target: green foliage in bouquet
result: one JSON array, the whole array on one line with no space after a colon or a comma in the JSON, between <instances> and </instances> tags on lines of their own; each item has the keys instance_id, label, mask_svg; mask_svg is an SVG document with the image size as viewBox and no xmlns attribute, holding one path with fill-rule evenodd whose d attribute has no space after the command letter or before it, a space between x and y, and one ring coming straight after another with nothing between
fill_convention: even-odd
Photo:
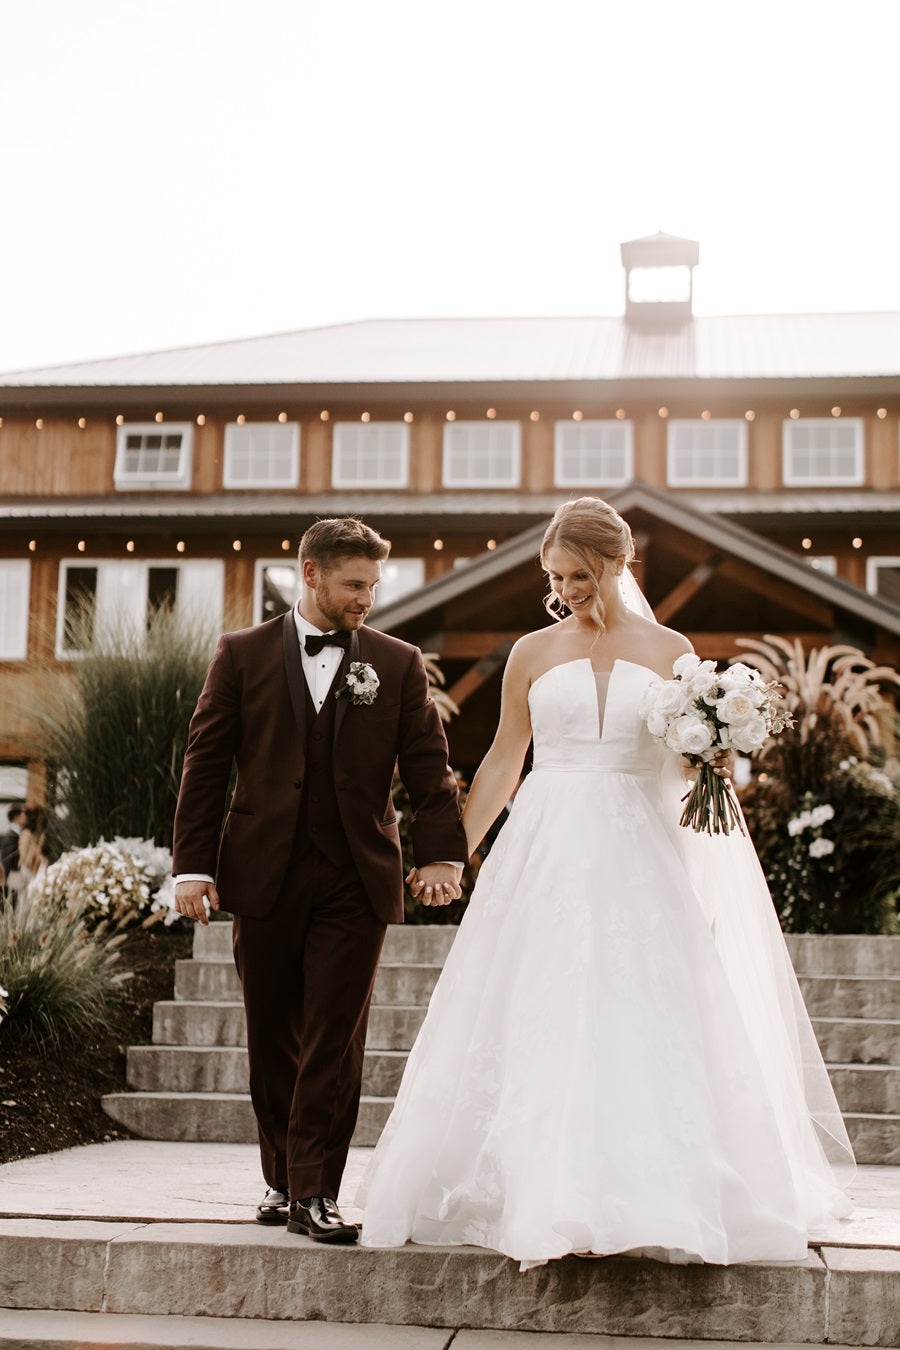
<instances>
[{"instance_id":1,"label":"green foliage in bouquet","mask_svg":"<svg viewBox=\"0 0 900 1350\"><path fill-rule=\"evenodd\" d=\"M174 813L190 719L202 687L216 637L210 626L185 620L166 607L156 613L143 630L125 620L94 632L90 613L86 608L76 621L72 647L84 653L72 660L64 678L55 666L45 669L40 707L34 717L33 752L50 766L61 845L65 848L81 847L115 835L141 837L171 848Z\"/></svg>"},{"instance_id":2,"label":"green foliage in bouquet","mask_svg":"<svg viewBox=\"0 0 900 1350\"><path fill-rule=\"evenodd\" d=\"M79 905L57 907L27 888L10 896L0 910L0 982L4 988L0 1001L8 1007L0 1035L13 1034L42 1049L55 1048L71 1039L84 1038L106 1024L115 1000L116 986L128 974L117 969L118 938L103 938L91 933Z\"/></svg>"},{"instance_id":3,"label":"green foliage in bouquet","mask_svg":"<svg viewBox=\"0 0 900 1350\"><path fill-rule=\"evenodd\" d=\"M795 724L763 749L754 762L755 778L742 795L742 805L785 931L825 933L897 933L900 892L900 764L890 750L897 744L898 724L880 686L900 684L900 677L890 668L876 666L857 649L846 646L825 647L805 655L800 643L769 636L764 641L744 640L739 645L753 649L741 658L781 685Z\"/></svg>"}]
</instances>

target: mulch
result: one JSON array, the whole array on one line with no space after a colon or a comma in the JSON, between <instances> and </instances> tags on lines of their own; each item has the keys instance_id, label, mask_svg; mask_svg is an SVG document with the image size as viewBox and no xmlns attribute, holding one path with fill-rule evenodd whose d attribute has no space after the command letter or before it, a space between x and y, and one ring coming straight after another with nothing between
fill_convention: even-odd
<instances>
[{"instance_id":1,"label":"mulch","mask_svg":"<svg viewBox=\"0 0 900 1350\"><path fill-rule=\"evenodd\" d=\"M102 1094L124 1090L127 1046L151 1041L153 1003L173 997L174 961L191 955L193 929L185 924L166 929L161 925L138 931L122 944L119 968L133 973L121 986L108 1028L97 1036L70 1040L58 1050L39 1051L16 1034L14 1018L0 1025L0 1163L85 1144L134 1137L104 1113L100 1104Z\"/></svg>"}]
</instances>

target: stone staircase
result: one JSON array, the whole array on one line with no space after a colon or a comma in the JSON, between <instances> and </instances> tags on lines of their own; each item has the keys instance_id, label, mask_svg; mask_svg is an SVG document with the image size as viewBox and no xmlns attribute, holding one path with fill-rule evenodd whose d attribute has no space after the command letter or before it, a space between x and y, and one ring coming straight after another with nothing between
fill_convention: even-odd
<instances>
[{"instance_id":1,"label":"stone staircase","mask_svg":"<svg viewBox=\"0 0 900 1350\"><path fill-rule=\"evenodd\" d=\"M152 1045L129 1048L127 1067L128 1091L103 1098L106 1112L141 1138L255 1143L256 1132L247 1089L245 1037L239 986L231 957L231 924L220 922L196 929L193 958L176 963L174 1000L155 1005ZM857 1154L861 1163L900 1164L900 938L792 935L788 942L806 1002ZM390 927L374 992L367 1046L359 1120L353 1144L373 1147L388 1116L411 1047L456 930L445 926Z\"/></svg>"}]
</instances>

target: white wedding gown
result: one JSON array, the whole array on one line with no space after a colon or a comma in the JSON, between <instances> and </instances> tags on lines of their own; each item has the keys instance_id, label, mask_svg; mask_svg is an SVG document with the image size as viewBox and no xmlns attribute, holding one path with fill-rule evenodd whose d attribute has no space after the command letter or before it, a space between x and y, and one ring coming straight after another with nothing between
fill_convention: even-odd
<instances>
[{"instance_id":1,"label":"white wedding gown","mask_svg":"<svg viewBox=\"0 0 900 1350\"><path fill-rule=\"evenodd\" d=\"M607 678L582 659L554 667L533 683L529 694L535 761L479 877L362 1189L363 1246L474 1244L498 1250L529 1266L573 1252L605 1254L636 1250L665 1260L723 1262L804 1259L809 1231L826 1216L849 1211L842 1189L852 1173L852 1151L803 1003L758 861L749 839L697 836L677 824L683 785L673 757L649 736L637 709L653 671L620 659ZM677 782L667 783L669 760Z\"/></svg>"}]
</instances>

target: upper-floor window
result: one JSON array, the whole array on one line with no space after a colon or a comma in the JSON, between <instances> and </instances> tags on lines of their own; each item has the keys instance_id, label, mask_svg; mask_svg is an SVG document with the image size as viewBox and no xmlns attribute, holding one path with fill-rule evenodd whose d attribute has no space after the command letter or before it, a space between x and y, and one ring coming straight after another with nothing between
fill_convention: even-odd
<instances>
[{"instance_id":1,"label":"upper-floor window","mask_svg":"<svg viewBox=\"0 0 900 1350\"><path fill-rule=\"evenodd\" d=\"M667 441L667 479L670 486L745 486L747 481L747 425L743 419L672 419L668 422Z\"/></svg>"},{"instance_id":2,"label":"upper-floor window","mask_svg":"<svg viewBox=\"0 0 900 1350\"><path fill-rule=\"evenodd\" d=\"M631 421L617 420L583 420L579 421L557 421L555 429L555 484L561 486L619 485L628 481L633 475L633 429Z\"/></svg>"},{"instance_id":3,"label":"upper-floor window","mask_svg":"<svg viewBox=\"0 0 900 1350\"><path fill-rule=\"evenodd\" d=\"M221 628L224 594L224 563L210 559L177 562L132 560L63 561L60 566L56 647L58 656L75 656L89 649L96 638L106 632L127 631L137 636L145 632L153 617L161 608L169 607L186 618Z\"/></svg>"},{"instance_id":4,"label":"upper-floor window","mask_svg":"<svg viewBox=\"0 0 900 1350\"><path fill-rule=\"evenodd\" d=\"M27 655L30 578L30 560L5 560L0 563L0 660L24 660Z\"/></svg>"},{"instance_id":5,"label":"upper-floor window","mask_svg":"<svg viewBox=\"0 0 900 1350\"><path fill-rule=\"evenodd\" d=\"M864 434L862 418L798 418L783 421L783 481L785 486L855 486L864 483Z\"/></svg>"},{"instance_id":6,"label":"upper-floor window","mask_svg":"<svg viewBox=\"0 0 900 1350\"><path fill-rule=\"evenodd\" d=\"M443 484L448 487L517 487L520 481L521 431L518 421L456 421L445 424L443 444Z\"/></svg>"},{"instance_id":7,"label":"upper-floor window","mask_svg":"<svg viewBox=\"0 0 900 1350\"><path fill-rule=\"evenodd\" d=\"M406 487L409 479L409 426L402 422L339 422L334 425L333 444L332 482L334 487Z\"/></svg>"},{"instance_id":8,"label":"upper-floor window","mask_svg":"<svg viewBox=\"0 0 900 1350\"><path fill-rule=\"evenodd\" d=\"M189 424L126 424L117 428L117 445L114 472L115 487L119 489L184 489L190 487L193 427Z\"/></svg>"},{"instance_id":9,"label":"upper-floor window","mask_svg":"<svg viewBox=\"0 0 900 1350\"><path fill-rule=\"evenodd\" d=\"M252 487L296 487L299 480L300 431L298 423L260 422L229 423L225 429L223 484L227 488Z\"/></svg>"},{"instance_id":10,"label":"upper-floor window","mask_svg":"<svg viewBox=\"0 0 900 1350\"><path fill-rule=\"evenodd\" d=\"M423 558L389 558L382 565L382 576L377 588L376 604L379 608L390 604L408 594L415 592L425 584L425 563Z\"/></svg>"},{"instance_id":11,"label":"upper-floor window","mask_svg":"<svg viewBox=\"0 0 900 1350\"><path fill-rule=\"evenodd\" d=\"M900 606L900 555L889 556L881 555L869 557L866 562L866 587L869 592Z\"/></svg>"}]
</instances>

